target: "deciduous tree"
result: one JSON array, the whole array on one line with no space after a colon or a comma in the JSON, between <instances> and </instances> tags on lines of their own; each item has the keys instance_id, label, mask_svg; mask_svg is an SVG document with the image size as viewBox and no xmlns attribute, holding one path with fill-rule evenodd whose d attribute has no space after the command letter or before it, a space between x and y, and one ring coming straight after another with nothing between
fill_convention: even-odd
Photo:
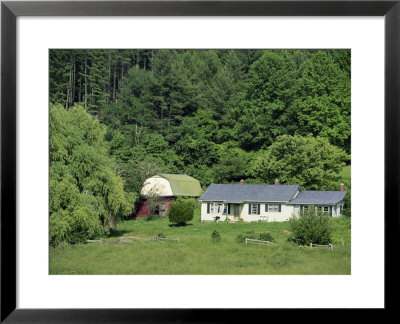
<instances>
[{"instance_id":1,"label":"deciduous tree","mask_svg":"<svg viewBox=\"0 0 400 324\"><path fill-rule=\"evenodd\" d=\"M277 177L281 184L299 184L303 189L328 190L333 182L340 182L340 174L347 156L343 150L332 145L327 138L307 136L305 137L284 135L277 138L275 142L264 151L254 162L252 168L252 173L254 177L259 179L266 183L273 183ZM337 183L338 188L340 183Z\"/></svg>"}]
</instances>

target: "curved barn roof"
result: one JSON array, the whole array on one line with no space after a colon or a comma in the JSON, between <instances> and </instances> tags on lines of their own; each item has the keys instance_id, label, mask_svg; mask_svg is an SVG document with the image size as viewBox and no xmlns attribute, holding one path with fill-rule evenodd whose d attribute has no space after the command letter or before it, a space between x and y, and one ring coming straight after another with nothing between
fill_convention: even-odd
<instances>
[{"instance_id":1,"label":"curved barn roof","mask_svg":"<svg viewBox=\"0 0 400 324\"><path fill-rule=\"evenodd\" d=\"M202 190L200 184L198 180L190 176L183 174L168 174L160 173L159 175L164 178L168 180L171 186L172 192L174 196L191 196L196 197L200 196Z\"/></svg>"}]
</instances>

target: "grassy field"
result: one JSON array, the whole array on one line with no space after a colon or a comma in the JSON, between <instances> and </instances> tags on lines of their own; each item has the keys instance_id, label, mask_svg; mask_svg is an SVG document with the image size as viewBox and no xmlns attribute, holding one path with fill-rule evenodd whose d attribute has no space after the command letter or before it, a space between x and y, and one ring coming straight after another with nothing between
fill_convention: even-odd
<instances>
[{"instance_id":1,"label":"grassy field","mask_svg":"<svg viewBox=\"0 0 400 324\"><path fill-rule=\"evenodd\" d=\"M345 180L349 180L350 182L351 178L351 165L346 165L348 166L343 167L341 174L342 179Z\"/></svg>"},{"instance_id":2,"label":"grassy field","mask_svg":"<svg viewBox=\"0 0 400 324\"><path fill-rule=\"evenodd\" d=\"M334 220L335 230L333 236L334 243L344 241L344 247L339 247L333 250L314 248L299 248L294 244L287 241L290 228L288 222L270 222L240 223L234 224L222 222L216 223L201 223L198 209L194 219L185 227L171 227L167 219L163 218L150 221L142 219L126 221L119 224L118 228L108 240L118 242L120 236L134 236L142 238L150 238L162 232L167 238L179 238L180 242L169 242L153 241L137 243L115 244L107 244L93 243L71 246L64 249L50 249L50 274L149 274L162 275L177 274L181 275L188 274L294 274L350 274L351 270L350 251L350 219L342 218ZM273 246L253 245L247 245L236 242L236 237L240 234L244 234L250 230L256 233L269 232L276 241L277 245ZM218 231L222 238L221 242L215 244L211 238L211 234L214 230Z\"/></svg>"}]
</instances>

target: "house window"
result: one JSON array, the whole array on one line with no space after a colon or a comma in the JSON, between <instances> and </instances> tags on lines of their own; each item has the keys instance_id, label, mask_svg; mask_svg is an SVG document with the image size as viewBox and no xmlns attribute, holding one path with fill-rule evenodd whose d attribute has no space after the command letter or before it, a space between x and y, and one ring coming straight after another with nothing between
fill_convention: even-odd
<instances>
[{"instance_id":1,"label":"house window","mask_svg":"<svg viewBox=\"0 0 400 324\"><path fill-rule=\"evenodd\" d=\"M214 212L214 203L210 203L210 213L213 214Z\"/></svg>"},{"instance_id":2,"label":"house window","mask_svg":"<svg viewBox=\"0 0 400 324\"><path fill-rule=\"evenodd\" d=\"M227 205L222 203L208 203L207 206L207 213L210 214L218 214L222 213L226 214L226 211Z\"/></svg>"},{"instance_id":3,"label":"house window","mask_svg":"<svg viewBox=\"0 0 400 324\"><path fill-rule=\"evenodd\" d=\"M268 204L268 212L280 212L281 210L281 205L279 204Z\"/></svg>"},{"instance_id":4,"label":"house window","mask_svg":"<svg viewBox=\"0 0 400 324\"><path fill-rule=\"evenodd\" d=\"M298 213L300 210L300 205L294 205L294 212Z\"/></svg>"},{"instance_id":5,"label":"house window","mask_svg":"<svg viewBox=\"0 0 400 324\"><path fill-rule=\"evenodd\" d=\"M323 212L329 212L329 206L323 206Z\"/></svg>"},{"instance_id":6,"label":"house window","mask_svg":"<svg viewBox=\"0 0 400 324\"><path fill-rule=\"evenodd\" d=\"M249 208L248 213L250 215L260 215L260 204L249 204Z\"/></svg>"},{"instance_id":7,"label":"house window","mask_svg":"<svg viewBox=\"0 0 400 324\"><path fill-rule=\"evenodd\" d=\"M230 212L230 204L224 204L223 214L228 214L229 216Z\"/></svg>"},{"instance_id":8,"label":"house window","mask_svg":"<svg viewBox=\"0 0 400 324\"><path fill-rule=\"evenodd\" d=\"M343 205L340 205L340 208L339 213L342 214L343 209Z\"/></svg>"},{"instance_id":9,"label":"house window","mask_svg":"<svg viewBox=\"0 0 400 324\"><path fill-rule=\"evenodd\" d=\"M212 214L219 213L219 204L217 203L211 203L210 206L210 213Z\"/></svg>"},{"instance_id":10,"label":"house window","mask_svg":"<svg viewBox=\"0 0 400 324\"><path fill-rule=\"evenodd\" d=\"M308 205L304 205L303 207L303 211L308 211Z\"/></svg>"}]
</instances>

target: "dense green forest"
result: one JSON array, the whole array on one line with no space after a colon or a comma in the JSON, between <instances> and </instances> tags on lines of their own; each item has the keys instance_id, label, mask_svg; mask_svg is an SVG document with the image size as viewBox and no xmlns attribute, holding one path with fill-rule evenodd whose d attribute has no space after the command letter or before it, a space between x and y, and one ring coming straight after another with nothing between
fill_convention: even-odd
<instances>
[{"instance_id":1,"label":"dense green forest","mask_svg":"<svg viewBox=\"0 0 400 324\"><path fill-rule=\"evenodd\" d=\"M112 226L114 220L132 214L140 188L145 178L158 172L173 173L185 173L198 179L204 188L212 183L233 182L245 179L247 183L271 183L278 177L282 184L299 184L304 189L338 190L341 171L345 163L350 164L351 125L350 50L93 50L75 49L71 50L50 50L49 58L50 102L50 176L51 220L67 233L70 226L86 226L65 221L64 213L72 215L79 206L90 206L92 219L100 219L103 225ZM54 240L64 241L62 235Z\"/></svg>"}]
</instances>

